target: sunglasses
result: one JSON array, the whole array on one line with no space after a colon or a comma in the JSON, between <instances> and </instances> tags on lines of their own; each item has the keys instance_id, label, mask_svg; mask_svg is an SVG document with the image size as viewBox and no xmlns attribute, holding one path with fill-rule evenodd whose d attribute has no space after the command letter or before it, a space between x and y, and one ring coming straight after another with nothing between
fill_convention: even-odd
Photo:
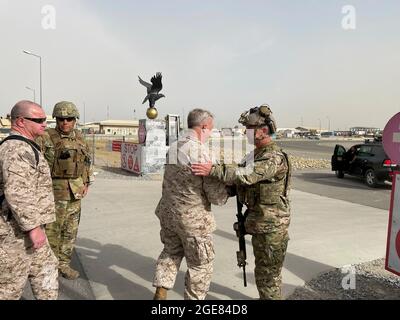
<instances>
[{"instance_id":1,"label":"sunglasses","mask_svg":"<svg viewBox=\"0 0 400 320\"><path fill-rule=\"evenodd\" d=\"M34 122L38 124L41 124L47 121L47 119L45 118L30 118L24 117L22 118L33 122Z\"/></svg>"},{"instance_id":2,"label":"sunglasses","mask_svg":"<svg viewBox=\"0 0 400 320\"><path fill-rule=\"evenodd\" d=\"M57 121L64 122L65 119L67 122L71 122L75 120L75 118L74 117L70 117L68 118L57 118Z\"/></svg>"}]
</instances>

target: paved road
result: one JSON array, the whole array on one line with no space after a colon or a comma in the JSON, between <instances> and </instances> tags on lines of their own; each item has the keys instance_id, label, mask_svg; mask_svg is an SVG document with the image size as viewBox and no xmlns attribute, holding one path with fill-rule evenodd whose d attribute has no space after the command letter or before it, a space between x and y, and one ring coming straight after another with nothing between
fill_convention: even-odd
<instances>
[{"instance_id":1,"label":"paved road","mask_svg":"<svg viewBox=\"0 0 400 320\"><path fill-rule=\"evenodd\" d=\"M83 212L77 245L78 253L96 299L151 299L154 291L151 284L156 260L162 248L159 236L160 227L154 211L161 194L161 181L135 181L128 179L104 179L99 176L88 197L83 204ZM387 221L386 211L350 202L333 199L293 189L291 194L293 215L290 230L291 239L283 272L284 285L283 290L285 298L291 294L296 287L313 278L321 272L348 264L363 262L383 257L385 252ZM238 245L232 226L235 219L236 205L234 199L230 199L227 205L213 208L217 222L218 229L215 233L216 259L209 299L256 299L258 295L254 280L254 258L252 252L250 236L247 237L248 263L248 288L243 287L241 270L236 266L236 252ZM185 267L183 262L175 287L169 294L170 299L182 299Z\"/></svg>"},{"instance_id":2,"label":"paved road","mask_svg":"<svg viewBox=\"0 0 400 320\"><path fill-rule=\"evenodd\" d=\"M334 149L335 145L339 144L345 147L346 149L352 146L352 145L360 143L360 141L354 141L332 140L310 140L302 139L300 140L276 140L277 144L290 154L303 157L318 159L331 159Z\"/></svg>"},{"instance_id":3,"label":"paved road","mask_svg":"<svg viewBox=\"0 0 400 320\"><path fill-rule=\"evenodd\" d=\"M60 299L151 299L153 292L151 284L155 262L161 249L158 222L153 212L161 192L161 181L136 181L122 175L117 179L105 179L100 176L83 205L83 213L77 246L79 255L74 257L73 265L80 270L82 277L77 281L69 281L61 279ZM368 189L362 181L354 178L337 179L333 173L328 170L296 171L293 176L292 190L293 218L290 230L291 239L284 270L284 293L286 297L297 287L321 272L350 263L356 263L382 257L384 253L390 187ZM248 275L249 287L244 290L240 271L236 266L234 253L237 247L237 241L231 227L234 219L235 204L232 198L226 206L214 208L218 226L215 236L218 255L209 299L257 299L257 292L254 284L252 251L249 237L247 241L249 258ZM178 277L177 285L169 297L182 300L184 265ZM31 300L32 296L28 286L24 298Z\"/></svg>"},{"instance_id":4,"label":"paved road","mask_svg":"<svg viewBox=\"0 0 400 320\"><path fill-rule=\"evenodd\" d=\"M309 158L316 159L331 159L334 149L335 145L339 144L343 146L347 149L356 144L362 143L364 141L351 140L353 141L343 140L333 140L329 139L321 140L295 139L276 139L277 144L285 150L289 154L296 156ZM232 138L230 137L224 137L223 143L224 142L223 146L229 150L231 149L235 142L236 144L233 149L243 151L241 143L244 145L245 138L241 137ZM212 142L216 147L222 141L218 139L213 139Z\"/></svg>"},{"instance_id":5,"label":"paved road","mask_svg":"<svg viewBox=\"0 0 400 320\"><path fill-rule=\"evenodd\" d=\"M294 172L292 185L294 189L314 194L364 205L385 210L389 209L390 202L391 186L382 186L372 189L366 186L362 179L345 175L345 179L338 179L330 169L323 170L303 170ZM338 144L342 145L346 148L362 142L358 141L320 140L277 140L278 144L290 154L306 157L315 158L330 159L335 145Z\"/></svg>"},{"instance_id":6,"label":"paved road","mask_svg":"<svg viewBox=\"0 0 400 320\"><path fill-rule=\"evenodd\" d=\"M153 290L151 286L153 268L161 247L158 235L159 227L154 215L154 208L160 196L161 188L161 181L136 181L122 175L114 181L99 177L88 198L84 202L83 214L78 241L78 256L74 256L73 264L81 271L82 277L77 282L62 280L60 299L144 299L151 299ZM385 186L370 190L360 179L346 176L340 180L329 170L305 170L294 172L292 186L293 210L294 214L291 229L292 238L285 264L284 275L285 281L284 290L285 296L320 272L349 263L366 261L383 256L390 196L390 187ZM235 266L234 251L237 245L236 240L231 228L235 206L232 200L227 206L214 209L219 227L216 233L216 241L219 254L216 263L215 277L210 294L210 299L252 299L257 297L252 273L253 263L249 258L249 289L243 290L240 271ZM290 153L298 152L316 158L322 155L326 158L330 158L335 142L317 141L282 141L281 145ZM171 298L181 299L183 272L180 272L177 286L171 294ZM31 295L28 289L23 297L30 299ZM252 248L248 247L250 258ZM228 269L235 276L226 273Z\"/></svg>"},{"instance_id":7,"label":"paved road","mask_svg":"<svg viewBox=\"0 0 400 320\"><path fill-rule=\"evenodd\" d=\"M344 179L338 179L332 171L328 170L301 170L293 173L292 188L301 191L323 196L334 199L338 199L371 207L387 210L389 209L391 191L391 187L386 185L375 188L368 188L360 178L357 178L346 175Z\"/></svg>"},{"instance_id":8,"label":"paved road","mask_svg":"<svg viewBox=\"0 0 400 320\"><path fill-rule=\"evenodd\" d=\"M73 268L79 271L80 275L78 279L73 281L65 279L61 277L59 279L59 300L96 300L94 295L87 276L81 263L80 260L75 251L74 252L71 264ZM29 282L26 285L25 291L23 295L22 300L33 300L34 298Z\"/></svg>"}]
</instances>

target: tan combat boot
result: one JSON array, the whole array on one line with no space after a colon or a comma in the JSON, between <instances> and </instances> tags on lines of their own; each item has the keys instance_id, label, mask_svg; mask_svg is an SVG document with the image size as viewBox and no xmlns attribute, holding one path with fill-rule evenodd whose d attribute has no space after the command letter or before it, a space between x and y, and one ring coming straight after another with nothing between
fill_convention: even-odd
<instances>
[{"instance_id":1,"label":"tan combat boot","mask_svg":"<svg viewBox=\"0 0 400 320\"><path fill-rule=\"evenodd\" d=\"M156 290L153 300L166 300L167 298L167 292L168 290L162 287L157 287Z\"/></svg>"},{"instance_id":2,"label":"tan combat boot","mask_svg":"<svg viewBox=\"0 0 400 320\"><path fill-rule=\"evenodd\" d=\"M79 272L71 268L70 266L66 265L63 265L59 266L59 272L61 276L69 280L73 280L77 279L80 275Z\"/></svg>"}]
</instances>

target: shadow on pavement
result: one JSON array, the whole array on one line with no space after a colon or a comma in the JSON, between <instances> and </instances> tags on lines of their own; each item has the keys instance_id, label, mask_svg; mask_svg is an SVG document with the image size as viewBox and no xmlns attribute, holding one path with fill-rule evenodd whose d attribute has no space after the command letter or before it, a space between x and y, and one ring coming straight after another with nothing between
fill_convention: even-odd
<instances>
[{"instance_id":1,"label":"shadow on pavement","mask_svg":"<svg viewBox=\"0 0 400 320\"><path fill-rule=\"evenodd\" d=\"M101 169L103 171L112 173L117 175L124 176L137 177L141 177L141 175L130 172L117 167L105 166L100 166L99 169Z\"/></svg>"},{"instance_id":2,"label":"shadow on pavement","mask_svg":"<svg viewBox=\"0 0 400 320\"><path fill-rule=\"evenodd\" d=\"M137 283L123 276L118 270L120 268L128 271L148 282L150 287L151 285L155 268L156 260L129 250L119 245L111 244L107 244L103 245L97 241L80 237L77 242L78 253L86 260L92 260L92 264L90 268L96 270L90 273L90 280L105 285L113 300L149 300L153 298L154 290L150 290L146 287ZM211 283L211 291L216 293L225 295L232 299L251 299L249 297L229 288L216 283ZM185 272L179 271L174 289L183 297L184 276ZM206 299L218 299L210 293ZM181 268L186 267L183 261Z\"/></svg>"},{"instance_id":3,"label":"shadow on pavement","mask_svg":"<svg viewBox=\"0 0 400 320\"><path fill-rule=\"evenodd\" d=\"M71 265L74 269L80 272L80 277L75 280L69 280L59 277L59 295L58 300L95 300L90 284L83 268L75 251L74 250L72 258ZM29 281L26 285L22 300L34 300L34 298Z\"/></svg>"},{"instance_id":4,"label":"shadow on pavement","mask_svg":"<svg viewBox=\"0 0 400 320\"><path fill-rule=\"evenodd\" d=\"M284 267L289 271L301 279L305 281L309 281L313 277L324 271L330 270L335 268L335 267L318 262L287 252L285 258ZM214 232L214 234L236 242L238 241L235 235L219 229ZM250 278L248 273L247 276L247 282L250 283L255 284L253 274L253 270L249 270ZM251 235L246 235L246 244L251 246ZM248 251L247 257L253 259L252 251L250 254ZM238 272L236 277L242 278L242 272ZM237 250L237 245L232 248L233 255L235 250Z\"/></svg>"},{"instance_id":5,"label":"shadow on pavement","mask_svg":"<svg viewBox=\"0 0 400 320\"><path fill-rule=\"evenodd\" d=\"M238 239L235 234L233 230L232 229L232 233L227 232L219 229L218 229L212 234L231 240L237 242L237 246L233 247L233 249L237 250L238 248ZM251 240L251 235L246 235L245 240L246 238L246 245L252 245Z\"/></svg>"},{"instance_id":6,"label":"shadow on pavement","mask_svg":"<svg viewBox=\"0 0 400 320\"><path fill-rule=\"evenodd\" d=\"M317 276L317 275L321 273L335 268L335 267L328 265L296 255L287 251L285 259L284 267L289 271L294 274L298 277L306 282Z\"/></svg>"}]
</instances>

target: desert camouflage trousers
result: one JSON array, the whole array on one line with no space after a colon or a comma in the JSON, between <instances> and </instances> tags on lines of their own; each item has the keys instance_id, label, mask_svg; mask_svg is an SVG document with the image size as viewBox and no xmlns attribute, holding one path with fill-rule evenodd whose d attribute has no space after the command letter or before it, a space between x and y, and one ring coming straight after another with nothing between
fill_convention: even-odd
<instances>
[{"instance_id":1,"label":"desert camouflage trousers","mask_svg":"<svg viewBox=\"0 0 400 320\"><path fill-rule=\"evenodd\" d=\"M272 232L263 234L256 234L252 236L252 242L255 259L255 277L257 288L259 293L260 299L277 300L282 299L281 288L282 280L281 273L286 253L289 238L287 225Z\"/></svg>"},{"instance_id":2,"label":"desert camouflage trousers","mask_svg":"<svg viewBox=\"0 0 400 320\"><path fill-rule=\"evenodd\" d=\"M215 255L214 250L212 235L208 234L200 236L190 236L176 233L168 229L162 228L160 233L162 243L164 244L164 248L160 255L156 264L156 269L153 284L154 287L163 287L167 289L172 289L183 258L185 257L188 269L185 275L185 283L184 300L204 300L209 290L213 269L213 263Z\"/></svg>"},{"instance_id":3,"label":"desert camouflage trousers","mask_svg":"<svg viewBox=\"0 0 400 320\"><path fill-rule=\"evenodd\" d=\"M59 200L55 200L56 212L56 222L46 225L46 232L51 248L58 259L60 266L65 265L70 265L72 254L77 236L81 212L81 200L69 200L65 201Z\"/></svg>"},{"instance_id":4,"label":"desert camouflage trousers","mask_svg":"<svg viewBox=\"0 0 400 320\"><path fill-rule=\"evenodd\" d=\"M35 251L32 247L32 243L27 234L20 231L15 231L9 235L0 236L0 300L16 300L20 299L24 291L26 284L29 279L33 293L36 299L43 300L56 300L58 297L58 262L48 243Z\"/></svg>"}]
</instances>

